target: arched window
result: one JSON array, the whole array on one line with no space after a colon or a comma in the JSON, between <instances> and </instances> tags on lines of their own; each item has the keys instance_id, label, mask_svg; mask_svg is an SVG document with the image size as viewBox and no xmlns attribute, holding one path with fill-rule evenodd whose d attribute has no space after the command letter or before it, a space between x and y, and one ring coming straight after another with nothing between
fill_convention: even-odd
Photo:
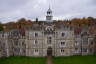
<instances>
[{"instance_id":1,"label":"arched window","mask_svg":"<svg viewBox=\"0 0 96 64\"><path fill-rule=\"evenodd\" d=\"M35 49L35 53L38 52L38 49Z\"/></svg>"},{"instance_id":2,"label":"arched window","mask_svg":"<svg viewBox=\"0 0 96 64\"><path fill-rule=\"evenodd\" d=\"M61 49L61 53L64 53L64 49Z\"/></svg>"},{"instance_id":3,"label":"arched window","mask_svg":"<svg viewBox=\"0 0 96 64\"><path fill-rule=\"evenodd\" d=\"M64 37L65 35L65 33L62 33L61 36Z\"/></svg>"},{"instance_id":4,"label":"arched window","mask_svg":"<svg viewBox=\"0 0 96 64\"><path fill-rule=\"evenodd\" d=\"M38 37L38 33L35 33L35 37Z\"/></svg>"},{"instance_id":5,"label":"arched window","mask_svg":"<svg viewBox=\"0 0 96 64\"><path fill-rule=\"evenodd\" d=\"M37 42L39 41L35 40L35 44L39 43Z\"/></svg>"},{"instance_id":6,"label":"arched window","mask_svg":"<svg viewBox=\"0 0 96 64\"><path fill-rule=\"evenodd\" d=\"M65 45L65 42L61 42L61 45Z\"/></svg>"}]
</instances>

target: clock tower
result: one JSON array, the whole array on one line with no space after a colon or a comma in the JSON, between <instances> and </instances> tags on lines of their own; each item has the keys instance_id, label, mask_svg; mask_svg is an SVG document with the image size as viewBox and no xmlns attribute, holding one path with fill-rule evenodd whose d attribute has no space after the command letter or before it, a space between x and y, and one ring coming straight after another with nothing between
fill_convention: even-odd
<instances>
[{"instance_id":1,"label":"clock tower","mask_svg":"<svg viewBox=\"0 0 96 64\"><path fill-rule=\"evenodd\" d=\"M52 13L52 9L51 11L50 6L47 12L46 21L48 22L52 22L52 17L53 19Z\"/></svg>"}]
</instances>

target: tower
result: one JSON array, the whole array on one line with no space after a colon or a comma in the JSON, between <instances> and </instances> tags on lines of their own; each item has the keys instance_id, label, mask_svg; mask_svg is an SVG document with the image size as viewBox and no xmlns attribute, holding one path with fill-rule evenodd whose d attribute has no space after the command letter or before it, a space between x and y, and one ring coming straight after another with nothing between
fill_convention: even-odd
<instances>
[{"instance_id":1,"label":"tower","mask_svg":"<svg viewBox=\"0 0 96 64\"><path fill-rule=\"evenodd\" d=\"M46 21L48 22L52 22L52 17L53 19L52 13L52 9L51 11L50 6L47 12Z\"/></svg>"}]
</instances>

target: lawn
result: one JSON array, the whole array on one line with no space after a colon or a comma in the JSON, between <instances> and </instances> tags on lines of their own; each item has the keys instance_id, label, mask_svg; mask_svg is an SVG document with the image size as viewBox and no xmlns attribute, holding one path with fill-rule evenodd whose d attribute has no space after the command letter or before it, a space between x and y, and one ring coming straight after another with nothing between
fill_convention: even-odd
<instances>
[{"instance_id":1,"label":"lawn","mask_svg":"<svg viewBox=\"0 0 96 64\"><path fill-rule=\"evenodd\" d=\"M39 58L27 57L22 57L16 56L18 57L12 57L4 58L0 58L0 64L45 64L45 60L47 59L43 58Z\"/></svg>"},{"instance_id":2,"label":"lawn","mask_svg":"<svg viewBox=\"0 0 96 64\"><path fill-rule=\"evenodd\" d=\"M53 61L54 64L96 64L96 55L92 55L94 56L77 56L65 57L54 57L52 61Z\"/></svg>"},{"instance_id":3,"label":"lawn","mask_svg":"<svg viewBox=\"0 0 96 64\"><path fill-rule=\"evenodd\" d=\"M53 64L96 64L96 55L92 55L94 56L77 56L63 57L54 57L52 58ZM39 58L31 57L27 57L17 56L15 57L1 58L0 59L0 64L46 64L46 58L42 58L38 57Z\"/></svg>"}]
</instances>

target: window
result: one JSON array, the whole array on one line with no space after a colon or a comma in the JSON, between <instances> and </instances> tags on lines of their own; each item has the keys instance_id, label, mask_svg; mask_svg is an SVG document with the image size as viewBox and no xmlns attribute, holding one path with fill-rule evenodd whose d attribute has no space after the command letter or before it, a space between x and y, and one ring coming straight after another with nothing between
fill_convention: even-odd
<instances>
[{"instance_id":1,"label":"window","mask_svg":"<svg viewBox=\"0 0 96 64\"><path fill-rule=\"evenodd\" d=\"M18 40L15 40L14 43L17 47L19 44Z\"/></svg>"},{"instance_id":2,"label":"window","mask_svg":"<svg viewBox=\"0 0 96 64\"><path fill-rule=\"evenodd\" d=\"M75 51L79 50L77 49L79 48L75 48Z\"/></svg>"},{"instance_id":3,"label":"window","mask_svg":"<svg viewBox=\"0 0 96 64\"><path fill-rule=\"evenodd\" d=\"M1 42L0 40L0 44L1 46Z\"/></svg>"},{"instance_id":4,"label":"window","mask_svg":"<svg viewBox=\"0 0 96 64\"><path fill-rule=\"evenodd\" d=\"M22 50L25 55L26 51L27 50L22 49L24 50Z\"/></svg>"},{"instance_id":5,"label":"window","mask_svg":"<svg viewBox=\"0 0 96 64\"><path fill-rule=\"evenodd\" d=\"M2 34L2 37L4 37L4 34Z\"/></svg>"},{"instance_id":6,"label":"window","mask_svg":"<svg viewBox=\"0 0 96 64\"><path fill-rule=\"evenodd\" d=\"M95 42L91 42L91 45L95 44L93 43Z\"/></svg>"},{"instance_id":7,"label":"window","mask_svg":"<svg viewBox=\"0 0 96 64\"><path fill-rule=\"evenodd\" d=\"M47 43L50 44L51 44L52 40L47 40Z\"/></svg>"},{"instance_id":8,"label":"window","mask_svg":"<svg viewBox=\"0 0 96 64\"><path fill-rule=\"evenodd\" d=\"M75 41L75 45L78 45L78 43L79 42Z\"/></svg>"},{"instance_id":9,"label":"window","mask_svg":"<svg viewBox=\"0 0 96 64\"><path fill-rule=\"evenodd\" d=\"M35 37L38 37L38 33L35 33Z\"/></svg>"},{"instance_id":10,"label":"window","mask_svg":"<svg viewBox=\"0 0 96 64\"><path fill-rule=\"evenodd\" d=\"M39 43L37 42L39 41L35 40L35 44Z\"/></svg>"},{"instance_id":11,"label":"window","mask_svg":"<svg viewBox=\"0 0 96 64\"><path fill-rule=\"evenodd\" d=\"M25 45L24 41L23 43L22 41L22 45Z\"/></svg>"},{"instance_id":12,"label":"window","mask_svg":"<svg viewBox=\"0 0 96 64\"><path fill-rule=\"evenodd\" d=\"M88 43L88 38L83 38L83 41L86 46Z\"/></svg>"},{"instance_id":13,"label":"window","mask_svg":"<svg viewBox=\"0 0 96 64\"><path fill-rule=\"evenodd\" d=\"M61 53L64 53L64 49L61 49Z\"/></svg>"},{"instance_id":14,"label":"window","mask_svg":"<svg viewBox=\"0 0 96 64\"><path fill-rule=\"evenodd\" d=\"M61 42L61 45L65 45L65 42Z\"/></svg>"},{"instance_id":15,"label":"window","mask_svg":"<svg viewBox=\"0 0 96 64\"><path fill-rule=\"evenodd\" d=\"M64 37L65 35L65 33L62 33L61 36Z\"/></svg>"},{"instance_id":16,"label":"window","mask_svg":"<svg viewBox=\"0 0 96 64\"><path fill-rule=\"evenodd\" d=\"M87 52L87 48L83 48L83 52Z\"/></svg>"},{"instance_id":17,"label":"window","mask_svg":"<svg viewBox=\"0 0 96 64\"><path fill-rule=\"evenodd\" d=\"M51 44L52 40L51 41L52 37L48 37L47 39L47 43L50 44Z\"/></svg>"},{"instance_id":18,"label":"window","mask_svg":"<svg viewBox=\"0 0 96 64\"><path fill-rule=\"evenodd\" d=\"M49 43L51 43L51 40L49 40Z\"/></svg>"},{"instance_id":19,"label":"window","mask_svg":"<svg viewBox=\"0 0 96 64\"><path fill-rule=\"evenodd\" d=\"M39 50L37 49L34 50L34 55L38 56L39 54Z\"/></svg>"},{"instance_id":20,"label":"window","mask_svg":"<svg viewBox=\"0 0 96 64\"><path fill-rule=\"evenodd\" d=\"M35 52L38 52L38 49L35 49Z\"/></svg>"},{"instance_id":21,"label":"window","mask_svg":"<svg viewBox=\"0 0 96 64\"><path fill-rule=\"evenodd\" d=\"M14 48L14 52L19 53L20 53L20 49L18 48Z\"/></svg>"},{"instance_id":22,"label":"window","mask_svg":"<svg viewBox=\"0 0 96 64\"><path fill-rule=\"evenodd\" d=\"M47 12L47 14L51 14L51 12Z\"/></svg>"},{"instance_id":23,"label":"window","mask_svg":"<svg viewBox=\"0 0 96 64\"><path fill-rule=\"evenodd\" d=\"M92 48L88 49L91 51L89 52L93 52L93 49Z\"/></svg>"},{"instance_id":24,"label":"window","mask_svg":"<svg viewBox=\"0 0 96 64\"><path fill-rule=\"evenodd\" d=\"M51 39L51 37L48 38Z\"/></svg>"}]
</instances>

